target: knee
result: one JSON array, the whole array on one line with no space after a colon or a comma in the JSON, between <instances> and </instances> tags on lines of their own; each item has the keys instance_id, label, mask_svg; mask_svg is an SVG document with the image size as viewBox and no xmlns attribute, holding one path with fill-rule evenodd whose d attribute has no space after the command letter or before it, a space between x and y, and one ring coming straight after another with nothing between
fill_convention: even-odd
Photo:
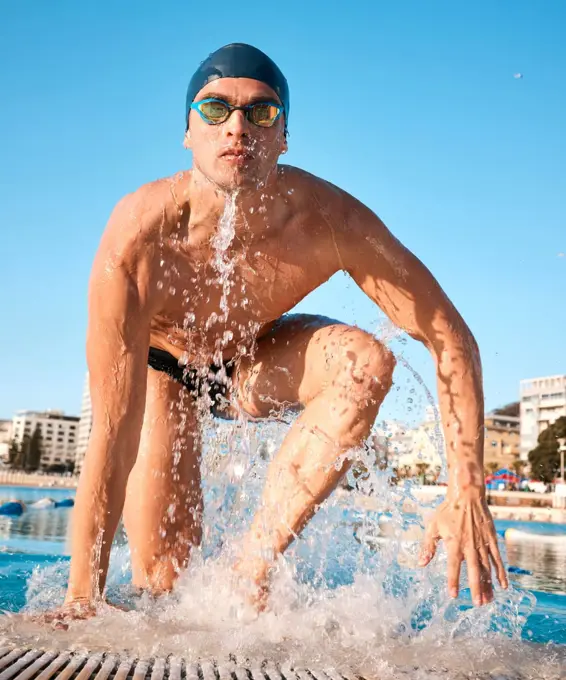
<instances>
[{"instance_id":1,"label":"knee","mask_svg":"<svg viewBox=\"0 0 566 680\"><path fill-rule=\"evenodd\" d=\"M359 392L359 396L381 401L391 387L393 380L393 375L396 363L394 354L373 336L362 331L356 331L355 335L348 347L342 369L346 373L351 390Z\"/></svg>"}]
</instances>

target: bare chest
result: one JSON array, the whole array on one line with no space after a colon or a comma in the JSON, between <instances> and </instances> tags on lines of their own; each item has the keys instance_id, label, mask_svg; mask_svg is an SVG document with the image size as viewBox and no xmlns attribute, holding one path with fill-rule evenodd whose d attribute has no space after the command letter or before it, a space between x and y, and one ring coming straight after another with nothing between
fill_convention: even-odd
<instances>
[{"instance_id":1,"label":"bare chest","mask_svg":"<svg viewBox=\"0 0 566 680\"><path fill-rule=\"evenodd\" d=\"M213 352L220 349L228 353L268 327L335 272L336 266L324 235L315 228L308 234L302 221L291 222L268 228L250 237L233 229L211 231L196 228L185 246L174 238L165 243L159 278L156 284L163 292L162 310L154 317L152 333L162 345L175 347L192 355Z\"/></svg>"}]
</instances>

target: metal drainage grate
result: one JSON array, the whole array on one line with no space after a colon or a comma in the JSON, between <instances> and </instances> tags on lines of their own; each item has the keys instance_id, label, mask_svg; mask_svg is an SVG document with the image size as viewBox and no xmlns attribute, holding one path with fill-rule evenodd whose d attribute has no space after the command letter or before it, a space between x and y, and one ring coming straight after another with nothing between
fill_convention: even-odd
<instances>
[{"instance_id":1,"label":"metal drainage grate","mask_svg":"<svg viewBox=\"0 0 566 680\"><path fill-rule=\"evenodd\" d=\"M141 659L130 659L108 653L89 654L85 653L59 652L7 647L2 647L0 651L0 680L48 680L52 678L63 680L261 680L354 680L346 677L333 670L318 671L280 667L271 662L265 662L260 665L252 667L230 663L219 665L213 662L191 663L181 658L176 657Z\"/></svg>"}]
</instances>

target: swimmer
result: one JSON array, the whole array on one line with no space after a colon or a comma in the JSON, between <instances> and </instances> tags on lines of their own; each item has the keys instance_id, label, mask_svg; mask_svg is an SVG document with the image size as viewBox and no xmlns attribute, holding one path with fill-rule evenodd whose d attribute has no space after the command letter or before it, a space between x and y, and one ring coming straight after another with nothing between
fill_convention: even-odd
<instances>
[{"instance_id":1,"label":"swimmer","mask_svg":"<svg viewBox=\"0 0 566 680\"><path fill-rule=\"evenodd\" d=\"M169 591L201 539L202 494L199 470L203 403L223 417L269 418L287 408L299 413L269 468L261 505L243 542L242 556L235 568L241 580L253 583L261 602L274 561L301 531L347 470L346 452L364 442L393 381L395 359L390 350L370 333L326 317L289 313L297 303L339 271L347 272L366 295L400 328L427 347L435 364L449 469L448 495L429 523L419 565L428 565L441 538L446 544L449 595L458 595L461 565L466 560L473 603L480 606L493 600L492 567L502 587L508 584L486 498L483 475L484 409L480 352L471 331L430 271L396 239L375 213L347 192L301 169L278 163L287 150L291 110L288 84L279 67L262 51L245 44L230 44L211 54L197 69L188 87L184 120L184 146L193 152L192 169L142 186L116 205L101 240L90 278L87 345L93 424L74 509L70 577L64 611L71 617L93 614L104 590L111 544L122 513L131 549L134 585L156 594ZM229 263L228 284L219 277L218 226L229 218L235 231L223 257ZM343 115L335 108L313 103L309 115Z\"/></svg>"}]
</instances>

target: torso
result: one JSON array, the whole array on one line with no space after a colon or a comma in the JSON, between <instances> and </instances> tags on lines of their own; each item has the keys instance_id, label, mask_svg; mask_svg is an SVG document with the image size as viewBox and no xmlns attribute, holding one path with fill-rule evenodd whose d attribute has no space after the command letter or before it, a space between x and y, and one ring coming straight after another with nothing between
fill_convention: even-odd
<instances>
[{"instance_id":1,"label":"torso","mask_svg":"<svg viewBox=\"0 0 566 680\"><path fill-rule=\"evenodd\" d=\"M151 325L150 345L167 351L190 364L209 363L221 353L223 360L252 350L253 341L268 332L276 320L290 310L303 298L333 275L339 267L331 226L321 213L319 200L314 198L309 176L293 169L278 173L277 188L256 207L236 212L233 238L224 238L228 245L224 251L216 245L224 233L226 219L219 214L222 204L203 219L197 195L179 199L180 189L189 174L162 181L162 192L164 223L160 232L158 280L153 283L160 292Z\"/></svg>"}]
</instances>

